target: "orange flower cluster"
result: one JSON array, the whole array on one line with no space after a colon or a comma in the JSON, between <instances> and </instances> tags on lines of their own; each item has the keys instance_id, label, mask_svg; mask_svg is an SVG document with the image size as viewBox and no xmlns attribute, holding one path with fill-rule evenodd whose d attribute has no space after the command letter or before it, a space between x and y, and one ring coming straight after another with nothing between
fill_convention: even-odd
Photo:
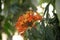
<instances>
[{"instance_id":1,"label":"orange flower cluster","mask_svg":"<svg viewBox=\"0 0 60 40\"><path fill-rule=\"evenodd\" d=\"M16 24L16 29L19 30L17 31L21 33L21 34L25 32L28 27L31 27L35 25L35 23L34 22L38 20L41 20L42 18L42 16L37 13L36 14L35 16L33 11L27 11L26 13L19 17L19 18Z\"/></svg>"}]
</instances>

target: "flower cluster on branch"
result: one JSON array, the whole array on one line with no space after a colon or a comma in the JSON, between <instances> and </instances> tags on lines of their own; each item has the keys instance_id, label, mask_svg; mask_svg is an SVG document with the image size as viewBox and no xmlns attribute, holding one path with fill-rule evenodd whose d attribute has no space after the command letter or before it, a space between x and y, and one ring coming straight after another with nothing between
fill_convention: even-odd
<instances>
[{"instance_id":1,"label":"flower cluster on branch","mask_svg":"<svg viewBox=\"0 0 60 40\"><path fill-rule=\"evenodd\" d=\"M35 27L35 22L39 20L41 21L42 20L42 16L38 13L31 10L24 13L24 14L19 17L17 22L16 23L16 28L20 34L22 34L26 31L28 27L32 27L30 28Z\"/></svg>"}]
</instances>

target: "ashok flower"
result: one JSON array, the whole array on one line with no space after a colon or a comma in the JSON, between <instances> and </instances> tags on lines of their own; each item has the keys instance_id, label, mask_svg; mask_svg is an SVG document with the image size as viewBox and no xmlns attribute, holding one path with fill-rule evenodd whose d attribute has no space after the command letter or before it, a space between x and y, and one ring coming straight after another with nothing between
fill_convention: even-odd
<instances>
[{"instance_id":1,"label":"ashok flower","mask_svg":"<svg viewBox=\"0 0 60 40\"><path fill-rule=\"evenodd\" d=\"M27 11L26 13L19 17L17 23L16 24L16 28L20 34L24 34L24 33L27 29L28 27L32 27L33 26L34 28L35 22L36 21L43 19L42 18L42 16L37 13L36 14L35 16L33 11Z\"/></svg>"},{"instance_id":2,"label":"ashok flower","mask_svg":"<svg viewBox=\"0 0 60 40\"><path fill-rule=\"evenodd\" d=\"M34 20L42 20L42 16L40 16L37 12L35 16L34 14L34 18L33 16Z\"/></svg>"}]
</instances>

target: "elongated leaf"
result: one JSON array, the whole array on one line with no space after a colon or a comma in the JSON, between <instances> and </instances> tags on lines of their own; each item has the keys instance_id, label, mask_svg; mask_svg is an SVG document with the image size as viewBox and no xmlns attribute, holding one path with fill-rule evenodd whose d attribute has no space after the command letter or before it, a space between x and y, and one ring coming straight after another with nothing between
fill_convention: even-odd
<instances>
[{"instance_id":1,"label":"elongated leaf","mask_svg":"<svg viewBox=\"0 0 60 40\"><path fill-rule=\"evenodd\" d=\"M40 4L45 3L49 3L51 1L49 0L40 0L39 4L40 2Z\"/></svg>"},{"instance_id":2,"label":"elongated leaf","mask_svg":"<svg viewBox=\"0 0 60 40\"><path fill-rule=\"evenodd\" d=\"M52 29L48 26L46 26L45 32L46 36L46 40L56 40Z\"/></svg>"}]
</instances>

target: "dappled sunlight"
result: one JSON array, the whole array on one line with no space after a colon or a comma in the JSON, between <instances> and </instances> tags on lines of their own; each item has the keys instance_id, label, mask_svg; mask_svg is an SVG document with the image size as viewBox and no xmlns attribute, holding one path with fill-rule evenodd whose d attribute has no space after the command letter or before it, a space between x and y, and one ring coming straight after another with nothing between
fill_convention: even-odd
<instances>
[{"instance_id":1,"label":"dappled sunlight","mask_svg":"<svg viewBox=\"0 0 60 40\"><path fill-rule=\"evenodd\" d=\"M7 40L8 37L6 33L3 32L2 35L2 40Z\"/></svg>"},{"instance_id":2,"label":"dappled sunlight","mask_svg":"<svg viewBox=\"0 0 60 40\"><path fill-rule=\"evenodd\" d=\"M19 33L18 35L18 31L17 33L16 31L12 38L12 40L23 40L23 38ZM37 11L38 13L43 14L44 10L43 7L44 9L47 5L47 3L46 3L42 4L43 9L42 7L41 9L41 6L37 6ZM52 14L53 6L51 4L49 7L49 13L52 19L53 13ZM2 40L5 40L6 34L4 38L2 35ZM2 10L4 6L2 4ZM46 18L46 14L44 17ZM36 13L33 14L36 15ZM30 9L31 9L31 8L30 7ZM42 12L43 13L41 13L41 12ZM45 22L45 24L46 24L46 23ZM4 35L4 34L3 33L3 35ZM7 38L6 37L6 39L7 39Z\"/></svg>"},{"instance_id":3,"label":"dappled sunlight","mask_svg":"<svg viewBox=\"0 0 60 40\"><path fill-rule=\"evenodd\" d=\"M1 29L0 33L1 35L0 36L0 40L55 40L59 39L60 40L60 36L59 37L60 33L60 29L58 28L60 28L58 16L56 11L57 11L55 7L55 0L15 0L17 1L13 0L1 0L0 3L0 31ZM58 36L59 38L57 38ZM59 10L58 11L59 13Z\"/></svg>"},{"instance_id":4,"label":"dappled sunlight","mask_svg":"<svg viewBox=\"0 0 60 40\"><path fill-rule=\"evenodd\" d=\"M23 35L22 37L19 33L18 35L18 31L17 33L16 31L12 38L12 40L23 40Z\"/></svg>"},{"instance_id":5,"label":"dappled sunlight","mask_svg":"<svg viewBox=\"0 0 60 40\"><path fill-rule=\"evenodd\" d=\"M54 18L53 11L53 7L50 3L49 8L49 10L50 18ZM44 9L46 7L48 3L43 3L42 6ZM44 17L46 18L46 14ZM43 9L43 11L44 11L44 10ZM56 13L56 10L55 11Z\"/></svg>"},{"instance_id":6,"label":"dappled sunlight","mask_svg":"<svg viewBox=\"0 0 60 40\"><path fill-rule=\"evenodd\" d=\"M37 12L39 13L43 12L43 9L39 6L37 6Z\"/></svg>"}]
</instances>

